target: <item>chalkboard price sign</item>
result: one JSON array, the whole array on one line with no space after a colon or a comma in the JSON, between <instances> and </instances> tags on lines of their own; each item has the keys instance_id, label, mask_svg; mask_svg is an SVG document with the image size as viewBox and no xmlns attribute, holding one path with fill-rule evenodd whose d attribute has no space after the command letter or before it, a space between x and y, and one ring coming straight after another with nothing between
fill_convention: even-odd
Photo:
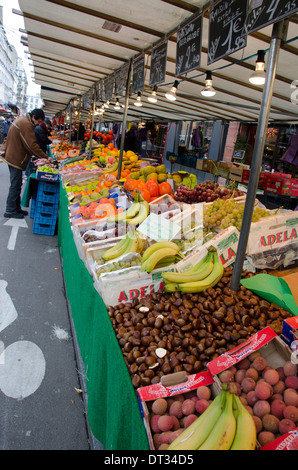
<instances>
[{"instance_id":1,"label":"chalkboard price sign","mask_svg":"<svg viewBox=\"0 0 298 470\"><path fill-rule=\"evenodd\" d=\"M133 75L132 92L136 92L143 89L144 88L145 70L145 55L143 54L133 60Z\"/></svg>"},{"instance_id":2,"label":"chalkboard price sign","mask_svg":"<svg viewBox=\"0 0 298 470\"><path fill-rule=\"evenodd\" d=\"M122 95L126 85L129 69L129 62L127 62L121 67L117 70L115 72L115 96L117 97Z\"/></svg>"},{"instance_id":3,"label":"chalkboard price sign","mask_svg":"<svg viewBox=\"0 0 298 470\"><path fill-rule=\"evenodd\" d=\"M167 50L167 46L168 42L167 40L154 47L151 52L150 78L149 83L150 87L156 85L165 81L166 72Z\"/></svg>"},{"instance_id":4,"label":"chalkboard price sign","mask_svg":"<svg viewBox=\"0 0 298 470\"><path fill-rule=\"evenodd\" d=\"M248 15L245 23L243 33L247 35L260 29L271 24L275 23L292 15L298 12L298 0L250 0Z\"/></svg>"},{"instance_id":5,"label":"chalkboard price sign","mask_svg":"<svg viewBox=\"0 0 298 470\"><path fill-rule=\"evenodd\" d=\"M113 73L106 78L105 77L104 82L105 100L107 101L111 99L113 95L115 78Z\"/></svg>"},{"instance_id":6,"label":"chalkboard price sign","mask_svg":"<svg viewBox=\"0 0 298 470\"><path fill-rule=\"evenodd\" d=\"M210 10L209 25L208 63L209 65L220 59L221 59L245 47L247 40L245 35L243 35L243 31L248 9L248 0L221 0Z\"/></svg>"},{"instance_id":7,"label":"chalkboard price sign","mask_svg":"<svg viewBox=\"0 0 298 470\"><path fill-rule=\"evenodd\" d=\"M199 67L200 67L201 55L202 26L203 17L202 13L200 15L180 28L177 33L176 65L176 77L187 73Z\"/></svg>"}]
</instances>

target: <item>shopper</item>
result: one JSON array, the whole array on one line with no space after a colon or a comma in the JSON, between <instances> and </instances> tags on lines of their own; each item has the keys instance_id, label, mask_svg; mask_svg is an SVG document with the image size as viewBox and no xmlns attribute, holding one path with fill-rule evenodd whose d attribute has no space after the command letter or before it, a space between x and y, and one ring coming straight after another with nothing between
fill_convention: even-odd
<instances>
[{"instance_id":1,"label":"shopper","mask_svg":"<svg viewBox=\"0 0 298 470\"><path fill-rule=\"evenodd\" d=\"M0 147L3 142L5 136L4 135L4 117L3 119L0 115Z\"/></svg>"},{"instance_id":2,"label":"shopper","mask_svg":"<svg viewBox=\"0 0 298 470\"><path fill-rule=\"evenodd\" d=\"M12 119L11 115L7 115L4 122L4 137L7 137L9 129L12 123Z\"/></svg>"},{"instance_id":3,"label":"shopper","mask_svg":"<svg viewBox=\"0 0 298 470\"><path fill-rule=\"evenodd\" d=\"M37 143L44 152L45 154L47 151L47 145L50 145L52 142L49 138L48 136L52 125L51 120L47 118L45 118L43 122L39 125L34 128L34 131Z\"/></svg>"},{"instance_id":4,"label":"shopper","mask_svg":"<svg viewBox=\"0 0 298 470\"><path fill-rule=\"evenodd\" d=\"M49 159L37 143L34 131L34 127L41 124L45 117L42 109L35 109L25 116L17 118L11 125L6 140L3 144L1 150L1 156L8 165L10 176L10 187L8 193L6 204L6 210L3 217L21 219L29 213L21 209L21 203L22 174L26 167L32 155L41 158Z\"/></svg>"}]
</instances>

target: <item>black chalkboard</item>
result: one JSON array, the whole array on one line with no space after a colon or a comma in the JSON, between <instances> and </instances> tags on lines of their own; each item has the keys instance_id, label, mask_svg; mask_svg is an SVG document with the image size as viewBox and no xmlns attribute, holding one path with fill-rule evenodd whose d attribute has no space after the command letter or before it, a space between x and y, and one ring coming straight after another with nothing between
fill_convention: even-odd
<instances>
[{"instance_id":1,"label":"black chalkboard","mask_svg":"<svg viewBox=\"0 0 298 470\"><path fill-rule=\"evenodd\" d=\"M176 64L176 70L175 75L178 76L185 74L199 67L200 67L201 55L202 27L203 15L201 14L183 26L180 27L177 33Z\"/></svg>"},{"instance_id":2,"label":"black chalkboard","mask_svg":"<svg viewBox=\"0 0 298 470\"><path fill-rule=\"evenodd\" d=\"M143 54L133 60L133 75L132 92L136 92L143 89L144 88L145 72L145 55Z\"/></svg>"},{"instance_id":3,"label":"black chalkboard","mask_svg":"<svg viewBox=\"0 0 298 470\"><path fill-rule=\"evenodd\" d=\"M105 100L107 101L111 99L113 95L115 78L113 73L106 78L105 77L104 82Z\"/></svg>"},{"instance_id":4,"label":"black chalkboard","mask_svg":"<svg viewBox=\"0 0 298 470\"><path fill-rule=\"evenodd\" d=\"M246 35L256 31L264 27L277 22L290 16L298 12L298 0L250 0L248 14L244 27L243 32Z\"/></svg>"},{"instance_id":5,"label":"black chalkboard","mask_svg":"<svg viewBox=\"0 0 298 470\"><path fill-rule=\"evenodd\" d=\"M118 97L122 95L126 87L126 85L129 69L130 63L128 62L115 71L115 96Z\"/></svg>"},{"instance_id":6,"label":"black chalkboard","mask_svg":"<svg viewBox=\"0 0 298 470\"><path fill-rule=\"evenodd\" d=\"M233 53L245 47L247 40L245 35L243 35L243 31L248 9L248 0L221 0L210 10L209 23L209 32L208 55L208 65Z\"/></svg>"},{"instance_id":7,"label":"black chalkboard","mask_svg":"<svg viewBox=\"0 0 298 470\"><path fill-rule=\"evenodd\" d=\"M150 87L156 85L165 81L166 72L167 52L167 46L168 42L167 40L154 47L151 52L150 78L149 83Z\"/></svg>"}]
</instances>

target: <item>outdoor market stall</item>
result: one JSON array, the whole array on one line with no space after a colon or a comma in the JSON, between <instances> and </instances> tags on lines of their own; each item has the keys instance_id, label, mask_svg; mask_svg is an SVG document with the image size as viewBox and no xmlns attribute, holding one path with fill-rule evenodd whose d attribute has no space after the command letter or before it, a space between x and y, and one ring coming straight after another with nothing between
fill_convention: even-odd
<instances>
[{"instance_id":1,"label":"outdoor market stall","mask_svg":"<svg viewBox=\"0 0 298 470\"><path fill-rule=\"evenodd\" d=\"M187 392L195 392L199 399L199 381L204 377L207 386L212 385L212 404L206 410L205 419L214 409L213 427L223 409L214 404L224 397L232 430L221 448L248 448L265 447L281 435L295 436L296 417L281 414L262 426L248 412L245 416L249 437L242 439L244 427L231 413L233 400L231 390L226 391L224 384L235 379L222 379L220 361L228 356L238 364L237 353L239 349L249 358L250 341L257 341L260 330L274 350L258 372L268 365L274 369L267 383L272 387L282 380L284 389L291 389L296 379L275 379L281 366L285 377L295 377L293 367L289 372L291 338L284 329L291 317L297 315L297 305L279 278L262 273L256 275L242 268L247 261L257 270L280 267L270 265L273 250L277 250L282 266L289 267L297 258L297 218L293 211L270 212L255 199L264 148L264 137L269 120L294 119L293 102L283 91L283 84L291 84L291 78L279 73L278 66L288 54L295 54L296 7L283 5L281 10L264 10L237 8L237 2L217 2L199 7L188 3L181 5L155 1L149 8L154 14L153 24L165 25L166 34L143 25L145 4L134 4L135 22L110 16L88 1L88 6L56 0L33 2L19 0L28 29L28 36L38 76L40 54L35 41L48 53L47 64L72 56L70 49L75 48L78 60L70 60L74 70L87 54L93 67L100 64L114 71L89 85L78 78L73 94L66 86L60 70L53 73L54 89L41 78L48 108L59 115L64 105L71 116L78 105L85 111L92 110L89 146L80 155L60 155L61 192L58 229L67 292L87 378L89 422L95 435L108 449L147 448L146 431L151 449L184 449L185 431L188 439L204 412L194 413L194 404L181 414L195 416L195 422L181 425L168 417L155 403L141 404L146 421L142 427L135 391L142 402L151 400L144 398L147 387L166 387L166 379L173 373L185 373L182 382L193 381ZM136 109L145 93L168 90L167 78L175 79L169 97L179 100L170 106L163 97L155 108L148 104L141 114L174 121L197 118L210 114L215 118L256 120L258 124L247 194L221 187L196 184L189 173L187 187L166 171L124 151L124 131L121 137L119 150L113 146L107 152L94 139L95 114L99 104L107 119L113 122L116 115L109 110L113 97L124 100L122 127L139 115ZM243 79L260 49L260 41L269 44L266 79L259 109L260 89ZM211 70L218 81L220 97L209 101L196 98L197 74L206 76L200 67L201 54L207 65L206 92L213 92ZM127 34L125 43L112 39L111 32L104 37L86 32L97 19L114 22L114 35L123 27ZM203 441L189 442L189 449L216 448L216 434L211 428L210 441L205 433ZM169 442L152 435L175 430L182 432ZM285 392L284 399L287 405L296 407L297 393ZM141 31L142 48L136 47L131 29ZM46 18L40 9L49 3L57 5ZM136 50L137 58L128 52L120 57L120 48ZM71 22L79 24L66 26L69 8L74 13ZM116 430L107 414L112 403ZM60 53L52 54L48 45L54 41ZM95 45L107 43L111 50L96 50ZM243 415L244 404L237 403L238 416ZM154 414L160 416L155 428L150 420ZM261 355L263 350L256 348L252 363ZM65 93L63 105L50 103L61 97ZM240 79L234 79L232 65L236 67ZM145 80L145 68L150 69L149 79ZM150 68L146 63L145 56L151 56ZM72 43L64 37L70 30ZM261 376L255 373L255 388ZM270 438L261 434L263 430L271 433ZM226 35L220 43L219 30ZM190 48L193 39L199 48ZM248 55L240 59L244 47ZM241 391L249 392L240 381ZM227 423L223 412L222 427ZM192 393L183 399L191 401ZM267 29L274 23L272 34ZM126 405L130 407L128 420Z\"/></svg>"}]
</instances>

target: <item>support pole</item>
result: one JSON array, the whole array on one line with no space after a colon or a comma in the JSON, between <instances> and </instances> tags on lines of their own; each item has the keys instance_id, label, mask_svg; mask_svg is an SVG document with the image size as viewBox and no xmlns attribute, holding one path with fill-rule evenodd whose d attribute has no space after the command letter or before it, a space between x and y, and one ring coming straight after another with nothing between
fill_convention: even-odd
<instances>
[{"instance_id":1,"label":"support pole","mask_svg":"<svg viewBox=\"0 0 298 470\"><path fill-rule=\"evenodd\" d=\"M70 119L69 123L70 121L69 128L69 144L71 144L71 139L72 123L72 105L70 102Z\"/></svg>"},{"instance_id":2,"label":"support pole","mask_svg":"<svg viewBox=\"0 0 298 470\"><path fill-rule=\"evenodd\" d=\"M121 177L122 165L123 154L125 139L125 134L127 118L127 113L129 101L129 92L131 75L132 65L131 61L130 61L127 78L126 88L125 101L125 106L123 115L122 128L122 129L119 158L118 165L117 179L119 181Z\"/></svg>"},{"instance_id":3,"label":"support pole","mask_svg":"<svg viewBox=\"0 0 298 470\"><path fill-rule=\"evenodd\" d=\"M90 139L89 152L89 159L91 159L92 149L93 134L94 120L95 112L96 98L96 94L95 89L94 87L93 94L93 105L92 110L91 127Z\"/></svg>"},{"instance_id":4,"label":"support pole","mask_svg":"<svg viewBox=\"0 0 298 470\"><path fill-rule=\"evenodd\" d=\"M273 25L273 28L266 73L266 80L263 92L260 113L256 135L255 144L252 161L251 170L246 200L239 240L236 258L233 270L231 285L232 290L237 291L240 283L247 246L257 190L259 178L262 162L266 136L266 129L267 129L276 73L279 53L282 40L284 36L284 27L285 23L282 21Z\"/></svg>"}]
</instances>

